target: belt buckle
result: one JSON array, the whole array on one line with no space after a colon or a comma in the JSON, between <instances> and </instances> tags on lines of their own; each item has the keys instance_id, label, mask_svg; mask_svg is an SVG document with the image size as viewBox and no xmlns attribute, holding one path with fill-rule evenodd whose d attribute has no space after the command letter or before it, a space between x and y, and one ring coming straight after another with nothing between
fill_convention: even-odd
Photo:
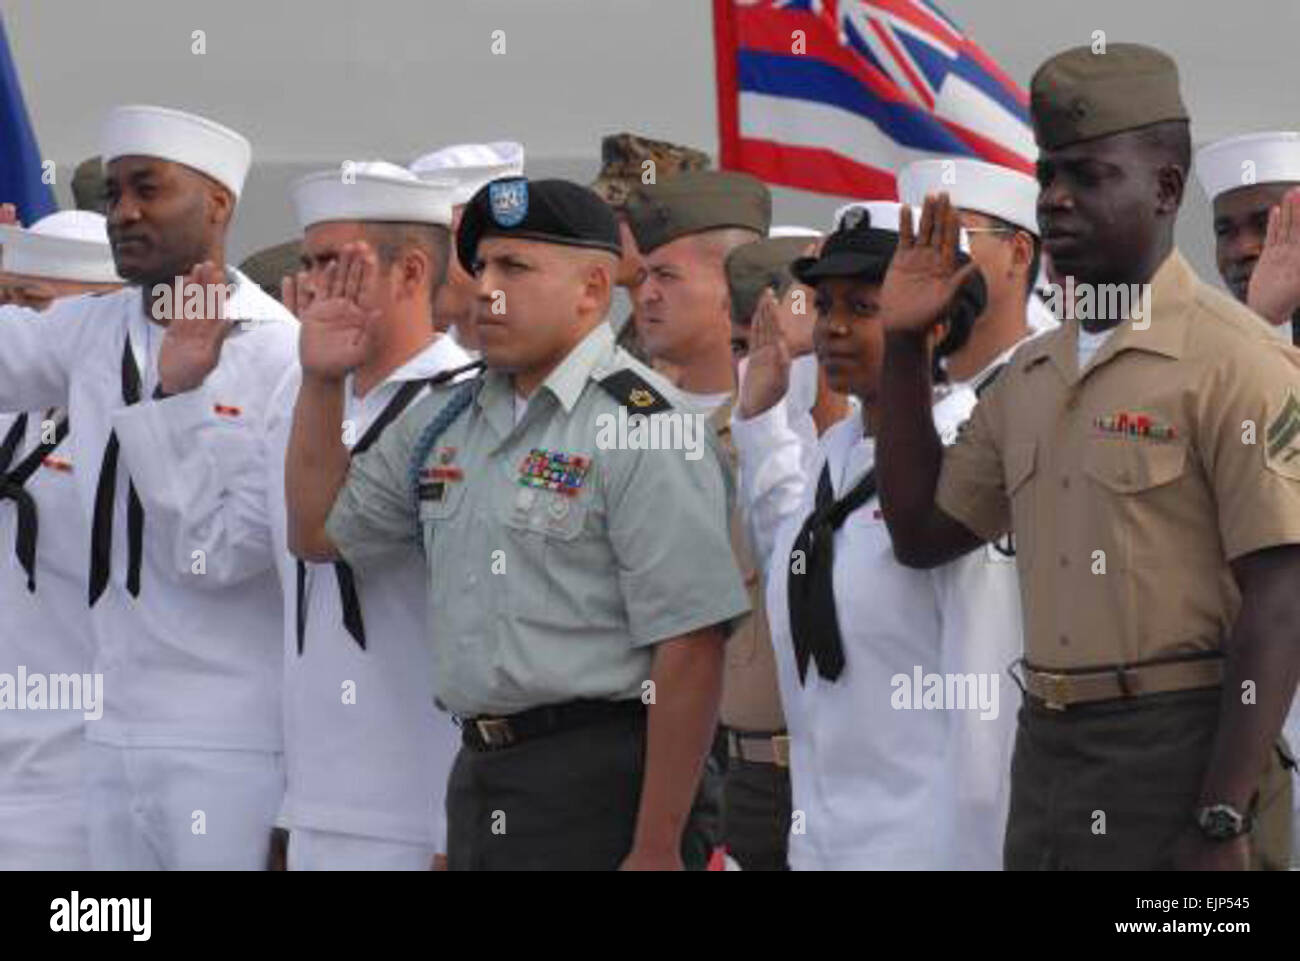
<instances>
[{"instance_id":1,"label":"belt buckle","mask_svg":"<svg viewBox=\"0 0 1300 961\"><path fill-rule=\"evenodd\" d=\"M771 738L771 742L773 755L773 763L779 767L786 768L790 766L789 762L790 740L789 735L776 735Z\"/></svg>"},{"instance_id":2,"label":"belt buckle","mask_svg":"<svg viewBox=\"0 0 1300 961\"><path fill-rule=\"evenodd\" d=\"M514 740L509 720L502 718L481 718L475 720L474 723L481 739L490 747L502 747L510 745Z\"/></svg>"},{"instance_id":3,"label":"belt buckle","mask_svg":"<svg viewBox=\"0 0 1300 961\"><path fill-rule=\"evenodd\" d=\"M1069 683L1069 677L1063 674L1040 673L1047 689L1043 696L1044 706L1050 710L1064 711L1068 703L1067 699Z\"/></svg>"}]
</instances>

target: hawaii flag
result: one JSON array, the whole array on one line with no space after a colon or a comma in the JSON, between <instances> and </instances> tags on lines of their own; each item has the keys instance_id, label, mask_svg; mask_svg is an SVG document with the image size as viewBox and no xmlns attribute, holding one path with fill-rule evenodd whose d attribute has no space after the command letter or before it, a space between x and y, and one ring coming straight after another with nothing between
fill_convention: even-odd
<instances>
[{"instance_id":1,"label":"hawaii flag","mask_svg":"<svg viewBox=\"0 0 1300 961\"><path fill-rule=\"evenodd\" d=\"M765 181L822 193L869 199L897 199L894 172L910 161L937 154L969 156L1032 173L1037 152L1029 123L1026 94L936 6L921 0L713 0L722 168L749 172Z\"/></svg>"}]
</instances>

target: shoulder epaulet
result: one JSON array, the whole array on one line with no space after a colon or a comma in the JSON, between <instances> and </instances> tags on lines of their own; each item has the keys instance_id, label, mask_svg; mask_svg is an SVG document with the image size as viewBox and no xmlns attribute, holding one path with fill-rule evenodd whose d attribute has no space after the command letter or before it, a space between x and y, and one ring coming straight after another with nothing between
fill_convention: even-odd
<instances>
[{"instance_id":1,"label":"shoulder epaulet","mask_svg":"<svg viewBox=\"0 0 1300 961\"><path fill-rule=\"evenodd\" d=\"M625 367L597 381L601 387L632 413L653 414L670 410L672 405L653 385L635 371Z\"/></svg>"}]
</instances>

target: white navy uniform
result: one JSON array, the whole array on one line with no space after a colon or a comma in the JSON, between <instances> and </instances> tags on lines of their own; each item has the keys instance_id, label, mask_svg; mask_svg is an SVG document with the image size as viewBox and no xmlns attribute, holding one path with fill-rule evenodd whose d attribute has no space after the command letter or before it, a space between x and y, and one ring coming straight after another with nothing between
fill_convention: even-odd
<instances>
[{"instance_id":1,"label":"white navy uniform","mask_svg":"<svg viewBox=\"0 0 1300 961\"><path fill-rule=\"evenodd\" d=\"M178 396L155 400L158 350L165 330L146 318L140 288L62 300L44 314L23 311L0 315L0 410L66 405L74 428L68 439L81 523L93 525L97 487L112 433L120 445L112 504L111 567L90 616L95 640L94 671L103 675L104 717L87 725L87 796L92 864L102 868L256 868L264 865L270 828L282 796L280 684L282 614L265 510L265 415L271 393L296 355L297 322L282 306L234 270L235 294L226 303L228 317L244 319L224 341L220 361L201 386ZM138 573L131 563L132 530L128 491L133 488L144 513ZM141 399L129 407L124 400L127 335Z\"/></svg>"},{"instance_id":2,"label":"white navy uniform","mask_svg":"<svg viewBox=\"0 0 1300 961\"><path fill-rule=\"evenodd\" d=\"M850 515L834 536L834 586L846 664L837 681L827 681L811 665L801 686L792 646L788 600L788 562L797 534L813 507L817 478L826 463L835 498L843 497L874 465L874 440L865 436L857 409L823 434L815 470L810 476L799 467L800 445L779 404L757 418L733 421L733 435L741 457L742 503L756 536L755 550L767 575L767 600L780 686L790 737L793 808L803 816L792 824L788 860L793 869L999 869L1008 798L1009 768L1019 694L1006 669L1021 651L1021 615L1014 563L983 549L933 571L913 570L897 563L876 496ZM923 674L996 674L998 715L984 721L977 710L895 710L895 677L913 678L917 666ZM935 408L935 424L947 441L975 403L972 391L950 392Z\"/></svg>"},{"instance_id":3,"label":"white navy uniform","mask_svg":"<svg viewBox=\"0 0 1300 961\"><path fill-rule=\"evenodd\" d=\"M435 852L445 852L445 790L450 768L461 739L449 715L434 706L432 653L428 646L428 611L424 556L412 545L353 573L366 647L345 627L342 595L334 564L305 564L302 648L300 653L297 596L298 560L288 552L286 506L282 495L269 498L279 571L284 589L284 702L286 789L282 821L290 830L289 869L430 869ZM342 438L350 448L364 436L405 385L469 363L469 356L448 336L441 336L359 399L348 381ZM277 391L270 431L272 491L284 491L285 457L302 372L295 365ZM427 388L411 396L406 410L427 392Z\"/></svg>"},{"instance_id":4,"label":"white navy uniform","mask_svg":"<svg viewBox=\"0 0 1300 961\"><path fill-rule=\"evenodd\" d=\"M37 460L21 488L32 498L38 524L33 570L35 590L29 590L29 576L17 553L18 507L13 499L0 498L0 673L15 679L14 698L25 698L28 685L18 686L18 676L90 675L93 649L87 593L88 531L80 516L74 472L82 468L65 450L65 442ZM82 780L85 717L95 713L93 682L88 696L78 687L75 704L60 710L47 694L47 710L22 709L0 697L0 870L86 870L90 867ZM20 427L7 468L0 462L0 476L13 472L38 455L42 440L51 436L59 411L30 411L20 426L18 414L0 414L0 440L10 437L11 428Z\"/></svg>"}]
</instances>

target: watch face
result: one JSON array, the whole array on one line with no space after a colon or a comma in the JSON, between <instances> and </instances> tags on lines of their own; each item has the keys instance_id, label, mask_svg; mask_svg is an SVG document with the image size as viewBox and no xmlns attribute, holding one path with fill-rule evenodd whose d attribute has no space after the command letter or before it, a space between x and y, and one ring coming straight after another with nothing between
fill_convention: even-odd
<instances>
[{"instance_id":1,"label":"watch face","mask_svg":"<svg viewBox=\"0 0 1300 961\"><path fill-rule=\"evenodd\" d=\"M1200 813L1199 822L1202 830L1208 837L1218 840L1227 840L1235 837L1242 833L1243 825L1243 818L1230 806L1221 804L1202 809Z\"/></svg>"}]
</instances>

